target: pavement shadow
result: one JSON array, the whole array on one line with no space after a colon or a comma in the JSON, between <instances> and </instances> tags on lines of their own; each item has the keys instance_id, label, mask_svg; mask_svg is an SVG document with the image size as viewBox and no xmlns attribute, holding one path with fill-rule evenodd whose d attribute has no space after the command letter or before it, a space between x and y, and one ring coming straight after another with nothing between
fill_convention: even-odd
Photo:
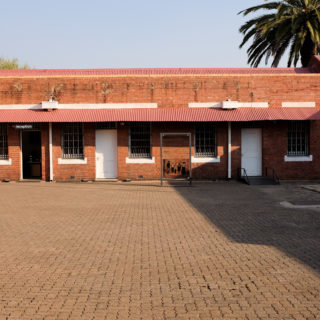
<instances>
[{"instance_id":1,"label":"pavement shadow","mask_svg":"<svg viewBox=\"0 0 320 320\"><path fill-rule=\"evenodd\" d=\"M176 188L177 192L203 215L207 218L208 221L220 229L230 239L238 243L273 246L290 256L300 261L320 273L320 212L313 211L309 209L294 209L283 208L280 204L279 194L282 196L289 196L290 190L286 190L284 186L268 186L268 190L262 186L248 186L244 184L232 181L234 182L215 182L203 184L194 182L194 188Z\"/></svg>"}]
</instances>

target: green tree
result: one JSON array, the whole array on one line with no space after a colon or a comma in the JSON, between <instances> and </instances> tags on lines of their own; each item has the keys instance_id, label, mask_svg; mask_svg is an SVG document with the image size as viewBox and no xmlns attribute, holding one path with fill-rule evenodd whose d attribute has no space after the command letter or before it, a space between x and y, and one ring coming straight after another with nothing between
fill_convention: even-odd
<instances>
[{"instance_id":1,"label":"green tree","mask_svg":"<svg viewBox=\"0 0 320 320\"><path fill-rule=\"evenodd\" d=\"M272 67L277 67L285 51L289 48L288 68L292 65L296 66L300 58L303 67L307 66L312 56L320 53L320 0L295 0L269 1L265 0L266 3L256 6L254 6L240 12L243 16L263 10L265 10L264 14L251 19L241 26L239 30L244 36L242 43L240 45L240 49L252 38L252 42L247 51L249 64L254 67L258 66L264 57L266 65L270 57L273 57Z\"/></svg>"},{"instance_id":2,"label":"green tree","mask_svg":"<svg viewBox=\"0 0 320 320\"><path fill-rule=\"evenodd\" d=\"M19 62L17 58L12 59L8 59L1 57L0 58L0 69L29 69L29 66L27 64L21 65L20 66Z\"/></svg>"}]
</instances>

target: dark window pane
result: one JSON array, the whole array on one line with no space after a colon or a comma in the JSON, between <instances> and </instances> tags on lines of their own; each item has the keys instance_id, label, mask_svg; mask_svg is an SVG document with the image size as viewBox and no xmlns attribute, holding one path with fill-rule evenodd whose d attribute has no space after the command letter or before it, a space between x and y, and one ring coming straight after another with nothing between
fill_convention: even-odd
<instances>
[{"instance_id":1,"label":"dark window pane","mask_svg":"<svg viewBox=\"0 0 320 320\"><path fill-rule=\"evenodd\" d=\"M8 159L8 143L7 128L7 124L0 124L0 159Z\"/></svg>"},{"instance_id":2,"label":"dark window pane","mask_svg":"<svg viewBox=\"0 0 320 320\"><path fill-rule=\"evenodd\" d=\"M309 122L307 121L289 121L288 124L288 151L287 151L289 156L305 156L309 155L309 135L310 131L309 126Z\"/></svg>"},{"instance_id":3,"label":"dark window pane","mask_svg":"<svg viewBox=\"0 0 320 320\"><path fill-rule=\"evenodd\" d=\"M201 157L211 157L216 156L216 138L215 127L213 124L209 123L204 123L202 124L198 124L195 129L195 155Z\"/></svg>"},{"instance_id":4,"label":"dark window pane","mask_svg":"<svg viewBox=\"0 0 320 320\"><path fill-rule=\"evenodd\" d=\"M150 158L151 156L151 149L150 128L150 124L148 123L135 123L130 126L130 157L141 158Z\"/></svg>"},{"instance_id":5,"label":"dark window pane","mask_svg":"<svg viewBox=\"0 0 320 320\"><path fill-rule=\"evenodd\" d=\"M62 134L62 146L63 156L64 158L77 159L83 159L84 155L83 154L83 134L82 129L83 125L80 123L67 123L63 125Z\"/></svg>"}]
</instances>

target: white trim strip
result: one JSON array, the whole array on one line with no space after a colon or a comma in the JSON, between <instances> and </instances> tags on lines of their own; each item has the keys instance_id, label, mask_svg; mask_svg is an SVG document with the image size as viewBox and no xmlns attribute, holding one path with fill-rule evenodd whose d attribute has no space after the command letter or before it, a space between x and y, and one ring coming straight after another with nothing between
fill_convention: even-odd
<instances>
[{"instance_id":1,"label":"white trim strip","mask_svg":"<svg viewBox=\"0 0 320 320\"><path fill-rule=\"evenodd\" d=\"M142 158L132 158L126 157L126 163L129 164L154 164L155 162L155 157L152 157L152 159Z\"/></svg>"},{"instance_id":2,"label":"white trim strip","mask_svg":"<svg viewBox=\"0 0 320 320\"><path fill-rule=\"evenodd\" d=\"M269 102L239 102L240 108L242 107L245 108L268 108L269 106Z\"/></svg>"},{"instance_id":3,"label":"white trim strip","mask_svg":"<svg viewBox=\"0 0 320 320\"><path fill-rule=\"evenodd\" d=\"M83 164L87 164L87 158L81 159L70 159L58 158L58 164L62 165L66 164L64 165Z\"/></svg>"},{"instance_id":4,"label":"white trim strip","mask_svg":"<svg viewBox=\"0 0 320 320\"><path fill-rule=\"evenodd\" d=\"M313 161L313 157L312 155L306 156L287 156L287 154L284 158L284 161L287 162L309 162Z\"/></svg>"},{"instance_id":5,"label":"white trim strip","mask_svg":"<svg viewBox=\"0 0 320 320\"><path fill-rule=\"evenodd\" d=\"M40 104L12 104L10 105L0 105L0 110L23 110L28 109L35 110L42 109L42 105Z\"/></svg>"},{"instance_id":6,"label":"white trim strip","mask_svg":"<svg viewBox=\"0 0 320 320\"><path fill-rule=\"evenodd\" d=\"M294 108L304 108L304 107L308 108L312 107L316 107L316 103L314 102L282 102L282 107L287 108L293 107Z\"/></svg>"},{"instance_id":7,"label":"white trim strip","mask_svg":"<svg viewBox=\"0 0 320 320\"><path fill-rule=\"evenodd\" d=\"M220 156L216 157L196 157L192 156L191 161L193 163L220 163Z\"/></svg>"},{"instance_id":8,"label":"white trim strip","mask_svg":"<svg viewBox=\"0 0 320 320\"><path fill-rule=\"evenodd\" d=\"M222 102L199 102L201 103L195 102L197 103L193 102L188 104L189 108L222 108ZM267 102L238 102L237 105L238 108L267 108L269 107L269 103Z\"/></svg>"},{"instance_id":9,"label":"white trim strip","mask_svg":"<svg viewBox=\"0 0 320 320\"><path fill-rule=\"evenodd\" d=\"M114 109L154 109L158 107L158 103L112 103L100 104L88 103L86 104L80 103L78 104L57 104L57 109ZM0 110L24 110L28 109L35 110L43 109L42 104L14 104L10 105L0 105Z\"/></svg>"},{"instance_id":10,"label":"white trim strip","mask_svg":"<svg viewBox=\"0 0 320 320\"><path fill-rule=\"evenodd\" d=\"M195 102L197 103L192 102L194 103L189 103L188 106L190 108L221 108L221 103L219 102L209 102L201 103Z\"/></svg>"},{"instance_id":11,"label":"white trim strip","mask_svg":"<svg viewBox=\"0 0 320 320\"><path fill-rule=\"evenodd\" d=\"M12 165L12 159L10 158L11 159L1 160L0 161L0 165Z\"/></svg>"}]
</instances>

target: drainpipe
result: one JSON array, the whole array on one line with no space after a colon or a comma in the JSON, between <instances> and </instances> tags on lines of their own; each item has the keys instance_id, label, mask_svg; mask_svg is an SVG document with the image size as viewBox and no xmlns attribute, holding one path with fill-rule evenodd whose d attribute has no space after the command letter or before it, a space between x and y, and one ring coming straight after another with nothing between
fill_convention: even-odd
<instances>
[{"instance_id":1,"label":"drainpipe","mask_svg":"<svg viewBox=\"0 0 320 320\"><path fill-rule=\"evenodd\" d=\"M52 146L52 124L50 121L49 126L49 161L50 175L49 180L52 181L53 181L53 163Z\"/></svg>"},{"instance_id":2,"label":"drainpipe","mask_svg":"<svg viewBox=\"0 0 320 320\"><path fill-rule=\"evenodd\" d=\"M232 176L231 171L231 122L228 122L228 179L231 179Z\"/></svg>"}]
</instances>

